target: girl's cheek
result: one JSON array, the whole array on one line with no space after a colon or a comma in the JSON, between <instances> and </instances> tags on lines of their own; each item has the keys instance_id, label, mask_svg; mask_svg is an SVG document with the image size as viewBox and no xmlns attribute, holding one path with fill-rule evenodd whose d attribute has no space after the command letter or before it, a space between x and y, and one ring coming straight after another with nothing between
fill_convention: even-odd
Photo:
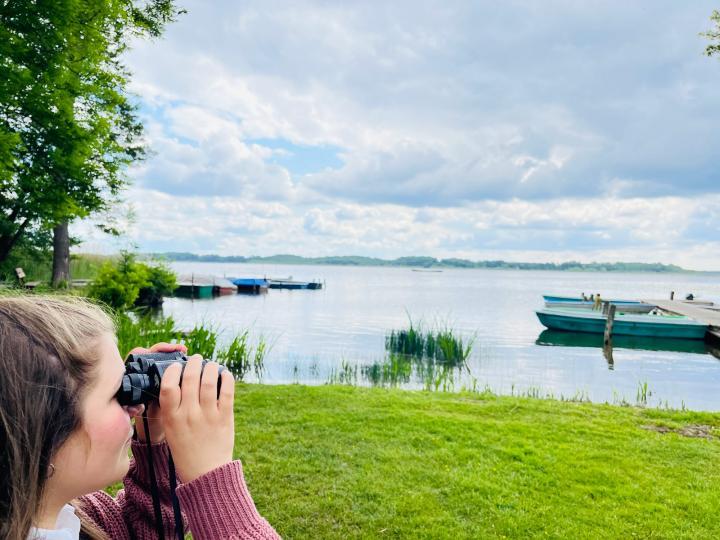
<instances>
[{"instance_id":1,"label":"girl's cheek","mask_svg":"<svg viewBox=\"0 0 720 540\"><path fill-rule=\"evenodd\" d=\"M93 440L102 445L113 446L125 442L127 439L131 426L128 414L118 403L114 403L103 415L99 415L95 418L92 426L88 426L87 430Z\"/></svg>"}]
</instances>

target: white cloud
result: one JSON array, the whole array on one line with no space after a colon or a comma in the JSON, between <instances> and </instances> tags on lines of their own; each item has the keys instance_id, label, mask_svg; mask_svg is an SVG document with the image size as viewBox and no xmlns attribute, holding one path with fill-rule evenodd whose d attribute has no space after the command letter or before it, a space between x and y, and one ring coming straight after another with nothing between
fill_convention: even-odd
<instances>
[{"instance_id":1,"label":"white cloud","mask_svg":"<svg viewBox=\"0 0 720 540\"><path fill-rule=\"evenodd\" d=\"M558 199L549 204L539 201L491 201L451 208L413 208L390 204L362 205L355 203L340 203L322 207L289 205L277 202L248 201L240 197L177 197L155 191L135 190L131 193L136 219L128 228L128 237L148 251L191 251L201 253L260 255L289 252L307 256L354 254L387 257L424 254L442 258L453 257L539 261L546 260L617 260L673 263L696 269L720 268L720 241L716 240L720 225L720 196L698 198L612 199ZM82 249L98 249L92 242Z\"/></svg>"},{"instance_id":2,"label":"white cloud","mask_svg":"<svg viewBox=\"0 0 720 540\"><path fill-rule=\"evenodd\" d=\"M661 260L695 266L720 265L701 255L719 233L717 127L720 68L700 55L704 44L697 33L706 29L713 2L608 2L590 5L567 0L544 2L412 2L331 4L323 1L245 2L188 0L188 13L158 41L138 43L129 59L135 91L143 97L148 137L157 155L133 172L137 187L129 196L144 213L132 235L143 249L180 249L234 253L364 254L390 256L413 254L541 260L553 258ZM342 164L299 174L287 160L293 150L261 142L266 138L300 146L337 148ZM170 209L158 222L148 207L159 204ZM186 225L176 214L190 208L194 222Z\"/></svg>"}]
</instances>

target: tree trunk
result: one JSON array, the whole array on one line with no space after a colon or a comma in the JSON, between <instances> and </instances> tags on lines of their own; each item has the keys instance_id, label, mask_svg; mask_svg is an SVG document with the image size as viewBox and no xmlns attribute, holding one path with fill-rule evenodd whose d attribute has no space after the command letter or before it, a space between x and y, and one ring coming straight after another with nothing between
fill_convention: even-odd
<instances>
[{"instance_id":1,"label":"tree trunk","mask_svg":"<svg viewBox=\"0 0 720 540\"><path fill-rule=\"evenodd\" d=\"M14 234L7 234L0 236L0 263L4 262L7 258L15 245L22 236L26 227L30 220L25 219L19 226Z\"/></svg>"},{"instance_id":2,"label":"tree trunk","mask_svg":"<svg viewBox=\"0 0 720 540\"><path fill-rule=\"evenodd\" d=\"M70 246L68 224L69 223L65 222L53 228L53 260L52 283L52 287L68 286L70 279L70 270L69 266L70 258L69 250Z\"/></svg>"}]
</instances>

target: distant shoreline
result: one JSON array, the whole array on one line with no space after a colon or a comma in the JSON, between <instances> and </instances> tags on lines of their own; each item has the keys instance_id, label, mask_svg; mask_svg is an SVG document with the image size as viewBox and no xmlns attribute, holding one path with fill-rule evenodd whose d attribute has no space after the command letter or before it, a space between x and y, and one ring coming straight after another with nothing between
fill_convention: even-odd
<instances>
[{"instance_id":1,"label":"distant shoreline","mask_svg":"<svg viewBox=\"0 0 720 540\"><path fill-rule=\"evenodd\" d=\"M256 256L237 256L201 255L185 252L143 253L144 257L161 259L180 262L213 262L259 264L300 265L357 266L377 266L434 269L456 268L565 271L626 272L681 273L701 273L700 271L688 270L678 266L659 263L618 262L608 263L601 262L583 263L572 261L561 263L548 263L514 262L499 260L472 261L458 258L440 259L422 256L410 257L402 257L390 260L370 257L356 256L308 257L282 254L264 257Z\"/></svg>"}]
</instances>

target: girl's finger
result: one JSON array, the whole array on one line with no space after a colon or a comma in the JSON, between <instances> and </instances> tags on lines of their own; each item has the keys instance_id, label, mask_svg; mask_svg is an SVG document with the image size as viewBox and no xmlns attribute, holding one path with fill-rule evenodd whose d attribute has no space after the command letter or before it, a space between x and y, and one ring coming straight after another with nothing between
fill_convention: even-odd
<instances>
[{"instance_id":1,"label":"girl's finger","mask_svg":"<svg viewBox=\"0 0 720 540\"><path fill-rule=\"evenodd\" d=\"M135 405L127 406L126 411L127 409L128 415L132 418L140 415L144 412L145 408L145 405L143 404L138 404L140 405Z\"/></svg>"},{"instance_id":2,"label":"girl's finger","mask_svg":"<svg viewBox=\"0 0 720 540\"><path fill-rule=\"evenodd\" d=\"M150 352L169 352L180 351L186 353L188 348L183 344L177 343L173 344L164 342L154 344L150 349Z\"/></svg>"},{"instance_id":3,"label":"girl's finger","mask_svg":"<svg viewBox=\"0 0 720 540\"><path fill-rule=\"evenodd\" d=\"M152 352L149 349L141 347L136 347L134 348L128 352L128 355L133 354L144 354Z\"/></svg>"},{"instance_id":4,"label":"girl's finger","mask_svg":"<svg viewBox=\"0 0 720 540\"><path fill-rule=\"evenodd\" d=\"M199 406L200 376L202 365L202 357L199 355L193 355L188 360L183 370L181 389L183 406L191 407L195 406Z\"/></svg>"},{"instance_id":5,"label":"girl's finger","mask_svg":"<svg viewBox=\"0 0 720 540\"><path fill-rule=\"evenodd\" d=\"M218 407L221 414L231 414L234 406L234 397L235 389L234 378L231 372L226 368L220 375L222 383L218 403Z\"/></svg>"},{"instance_id":6,"label":"girl's finger","mask_svg":"<svg viewBox=\"0 0 720 540\"><path fill-rule=\"evenodd\" d=\"M218 397L217 393L218 373L218 364L215 362L209 362L203 367L201 375L200 392L200 404L203 409L215 410Z\"/></svg>"},{"instance_id":7,"label":"girl's finger","mask_svg":"<svg viewBox=\"0 0 720 540\"><path fill-rule=\"evenodd\" d=\"M177 410L181 404L182 398L180 387L181 364L175 363L166 368L161 380L160 396L159 400L161 410L165 412L171 412Z\"/></svg>"}]
</instances>

